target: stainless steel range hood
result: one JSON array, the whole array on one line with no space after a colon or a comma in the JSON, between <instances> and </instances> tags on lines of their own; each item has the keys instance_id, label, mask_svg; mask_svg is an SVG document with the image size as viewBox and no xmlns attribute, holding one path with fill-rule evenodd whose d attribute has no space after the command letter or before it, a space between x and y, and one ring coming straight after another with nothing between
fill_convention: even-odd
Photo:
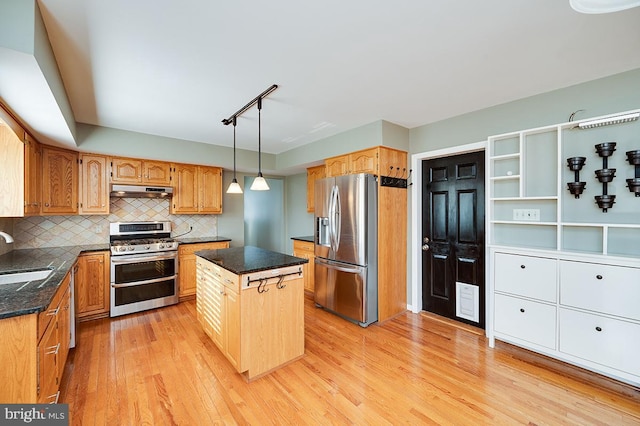
<instances>
[{"instance_id":1,"label":"stainless steel range hood","mask_svg":"<svg viewBox=\"0 0 640 426\"><path fill-rule=\"evenodd\" d=\"M135 185L113 184L112 183L110 195L112 197L127 198L170 198L173 194L173 187L164 187L144 185Z\"/></svg>"}]
</instances>

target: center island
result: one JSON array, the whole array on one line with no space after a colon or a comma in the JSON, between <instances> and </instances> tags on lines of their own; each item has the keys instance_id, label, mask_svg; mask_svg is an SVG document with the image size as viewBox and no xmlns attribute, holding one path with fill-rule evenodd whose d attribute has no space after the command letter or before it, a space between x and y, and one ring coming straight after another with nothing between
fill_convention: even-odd
<instances>
[{"instance_id":1,"label":"center island","mask_svg":"<svg viewBox=\"0 0 640 426\"><path fill-rule=\"evenodd\" d=\"M304 298L303 265L309 260L250 246L224 249L196 251L196 299L197 319L205 331L239 373L243 374L247 380L255 379L303 356L304 352Z\"/></svg>"}]
</instances>

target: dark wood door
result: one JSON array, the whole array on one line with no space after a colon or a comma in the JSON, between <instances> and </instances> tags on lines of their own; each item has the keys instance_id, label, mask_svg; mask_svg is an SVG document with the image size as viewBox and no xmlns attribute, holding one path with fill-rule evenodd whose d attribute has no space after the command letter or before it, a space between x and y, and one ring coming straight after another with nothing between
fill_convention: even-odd
<instances>
[{"instance_id":1,"label":"dark wood door","mask_svg":"<svg viewBox=\"0 0 640 426\"><path fill-rule=\"evenodd\" d=\"M485 322L484 238L484 152L474 152L449 157L424 160L422 170L422 266L423 309L450 318L484 328ZM478 322L456 316L456 282L477 286L478 298ZM472 303L467 294L462 295L462 303ZM464 316L469 317L468 304Z\"/></svg>"}]
</instances>

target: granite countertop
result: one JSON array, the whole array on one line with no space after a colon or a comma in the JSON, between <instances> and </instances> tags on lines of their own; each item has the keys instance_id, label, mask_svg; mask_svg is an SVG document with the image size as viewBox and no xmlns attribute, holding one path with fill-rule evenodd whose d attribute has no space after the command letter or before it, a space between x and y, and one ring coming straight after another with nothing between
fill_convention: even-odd
<instances>
[{"instance_id":1,"label":"granite countertop","mask_svg":"<svg viewBox=\"0 0 640 426\"><path fill-rule=\"evenodd\" d=\"M251 246L246 246L234 248L211 250L203 250L195 252L196 255L212 262L237 275L255 272L308 263L307 259L300 258Z\"/></svg>"},{"instance_id":2,"label":"granite countertop","mask_svg":"<svg viewBox=\"0 0 640 426\"><path fill-rule=\"evenodd\" d=\"M29 314L43 311L50 303L57 289L70 269L74 264L79 254L85 252L109 250L109 243L100 245L69 246L53 248L27 249L14 250L0 256L0 272L4 272L47 267L54 270L46 279L26 282L0 285L0 319Z\"/></svg>"},{"instance_id":3,"label":"granite countertop","mask_svg":"<svg viewBox=\"0 0 640 426\"><path fill-rule=\"evenodd\" d=\"M184 238L179 237L174 239L180 244L194 244L199 243L222 242L230 242L232 238L222 237L206 237Z\"/></svg>"},{"instance_id":4,"label":"granite countertop","mask_svg":"<svg viewBox=\"0 0 640 426\"><path fill-rule=\"evenodd\" d=\"M296 237L291 237L291 239L296 240L308 242L314 243L314 237L312 236L300 236Z\"/></svg>"}]
</instances>

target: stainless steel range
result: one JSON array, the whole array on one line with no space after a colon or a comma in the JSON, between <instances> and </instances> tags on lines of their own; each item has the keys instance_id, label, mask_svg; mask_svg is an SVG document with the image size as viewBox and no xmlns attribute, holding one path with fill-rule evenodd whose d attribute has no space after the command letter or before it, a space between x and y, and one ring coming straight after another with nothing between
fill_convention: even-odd
<instances>
[{"instance_id":1,"label":"stainless steel range","mask_svg":"<svg viewBox=\"0 0 640 426\"><path fill-rule=\"evenodd\" d=\"M177 254L178 244L170 238L171 228L171 222L155 221L153 222L118 222L110 224L111 262L111 286L110 316L112 317L178 303L178 258Z\"/></svg>"}]
</instances>

